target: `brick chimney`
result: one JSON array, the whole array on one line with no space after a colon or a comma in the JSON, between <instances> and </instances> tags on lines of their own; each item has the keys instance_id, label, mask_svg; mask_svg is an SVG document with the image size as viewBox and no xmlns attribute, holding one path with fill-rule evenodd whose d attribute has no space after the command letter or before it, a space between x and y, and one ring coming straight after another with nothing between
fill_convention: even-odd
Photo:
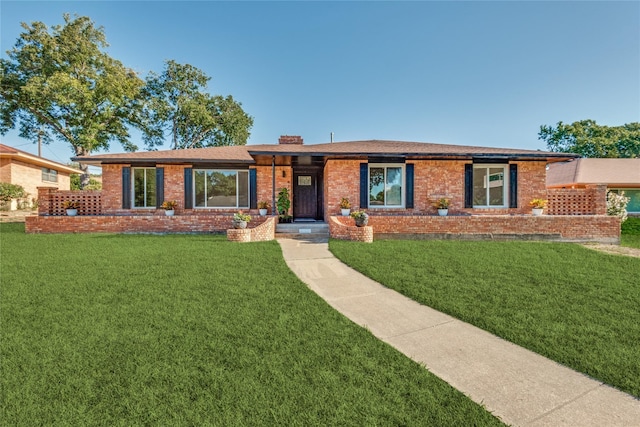
<instances>
[{"instance_id":1,"label":"brick chimney","mask_svg":"<svg viewBox=\"0 0 640 427\"><path fill-rule=\"evenodd\" d=\"M278 139L279 144L293 144L302 145L303 143L303 138L300 136L295 136L283 135Z\"/></svg>"}]
</instances>

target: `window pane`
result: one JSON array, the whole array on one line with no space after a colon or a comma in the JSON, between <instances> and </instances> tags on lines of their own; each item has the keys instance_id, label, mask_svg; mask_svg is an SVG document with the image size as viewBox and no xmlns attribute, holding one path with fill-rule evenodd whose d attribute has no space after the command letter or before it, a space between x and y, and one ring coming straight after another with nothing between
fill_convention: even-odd
<instances>
[{"instance_id":1,"label":"window pane","mask_svg":"<svg viewBox=\"0 0 640 427\"><path fill-rule=\"evenodd\" d=\"M145 207L145 169L134 169L134 186L133 190L134 203L134 207Z\"/></svg>"},{"instance_id":2,"label":"window pane","mask_svg":"<svg viewBox=\"0 0 640 427\"><path fill-rule=\"evenodd\" d=\"M384 168L369 168L369 189L370 187L369 196L369 206L379 206L384 205Z\"/></svg>"},{"instance_id":3,"label":"window pane","mask_svg":"<svg viewBox=\"0 0 640 427\"><path fill-rule=\"evenodd\" d=\"M195 203L195 207L206 207L206 185L207 181L206 176L206 172L201 170L194 171Z\"/></svg>"},{"instance_id":4,"label":"window pane","mask_svg":"<svg viewBox=\"0 0 640 427\"><path fill-rule=\"evenodd\" d=\"M387 173L386 186L386 206L400 206L402 203L402 168L398 167L389 167L385 169Z\"/></svg>"},{"instance_id":5,"label":"window pane","mask_svg":"<svg viewBox=\"0 0 640 427\"><path fill-rule=\"evenodd\" d=\"M236 171L212 171L210 173L209 180L211 191L208 191L208 197L207 206L212 207L236 207Z\"/></svg>"},{"instance_id":6,"label":"window pane","mask_svg":"<svg viewBox=\"0 0 640 427\"><path fill-rule=\"evenodd\" d=\"M474 168L473 173L473 206L487 206L487 191L486 187L487 173L487 168Z\"/></svg>"},{"instance_id":7,"label":"window pane","mask_svg":"<svg viewBox=\"0 0 640 427\"><path fill-rule=\"evenodd\" d=\"M611 189L612 192L618 193L624 192L624 197L628 197L630 199L628 203L626 208L627 212L638 213L640 212L640 190L636 189Z\"/></svg>"},{"instance_id":8,"label":"window pane","mask_svg":"<svg viewBox=\"0 0 640 427\"><path fill-rule=\"evenodd\" d=\"M145 169L146 173L146 207L156 207L156 188L155 175L156 171L152 168L148 168L150 169Z\"/></svg>"},{"instance_id":9,"label":"window pane","mask_svg":"<svg viewBox=\"0 0 640 427\"><path fill-rule=\"evenodd\" d=\"M489 180L489 206L504 206L504 168L490 168L488 182Z\"/></svg>"},{"instance_id":10,"label":"window pane","mask_svg":"<svg viewBox=\"0 0 640 427\"><path fill-rule=\"evenodd\" d=\"M238 171L238 207L245 208L249 208L249 173L246 171Z\"/></svg>"},{"instance_id":11,"label":"window pane","mask_svg":"<svg viewBox=\"0 0 640 427\"><path fill-rule=\"evenodd\" d=\"M629 190L623 190L625 196L631 198L627 206L627 211L629 212L640 213L640 190L627 189Z\"/></svg>"}]
</instances>

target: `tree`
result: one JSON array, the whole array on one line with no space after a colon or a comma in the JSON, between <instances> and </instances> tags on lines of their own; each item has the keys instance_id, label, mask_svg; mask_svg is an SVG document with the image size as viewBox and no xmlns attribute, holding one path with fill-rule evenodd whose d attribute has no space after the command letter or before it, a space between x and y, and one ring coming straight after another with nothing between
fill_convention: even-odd
<instances>
[{"instance_id":1,"label":"tree","mask_svg":"<svg viewBox=\"0 0 640 427\"><path fill-rule=\"evenodd\" d=\"M538 139L546 141L548 150L559 152L576 153L585 157L608 158L635 158L640 157L640 123L634 122L615 127L603 126L598 125L594 120L584 120L565 125L562 121L557 123L556 127L541 125Z\"/></svg>"},{"instance_id":2,"label":"tree","mask_svg":"<svg viewBox=\"0 0 640 427\"><path fill-rule=\"evenodd\" d=\"M7 52L9 60L0 59L0 133L5 134L19 123L21 137L34 141L49 143L56 140L70 143L76 156L84 156L103 148L107 149L111 141L119 141L128 152L138 148L129 141L128 125L137 125L136 112L139 108L139 95L144 83L135 73L103 51L108 46L102 27L96 28L89 17L74 17L64 14L64 25L52 26L50 32L43 22L21 23L24 30L11 50ZM87 186L90 178L87 165L82 165L82 186Z\"/></svg>"},{"instance_id":3,"label":"tree","mask_svg":"<svg viewBox=\"0 0 640 427\"><path fill-rule=\"evenodd\" d=\"M27 196L26 192L22 186L15 184L0 182L0 202L9 202L13 199L22 198Z\"/></svg>"},{"instance_id":4,"label":"tree","mask_svg":"<svg viewBox=\"0 0 640 427\"><path fill-rule=\"evenodd\" d=\"M145 121L144 140L149 148L164 144L165 132L171 135L171 148L197 148L209 146L242 145L246 144L254 119L243 111L240 104L231 97L213 96L205 92L207 83L211 79L199 69L188 64L184 65L171 60L166 62L164 71L159 75L151 73L147 80L144 90L145 107L143 116Z\"/></svg>"}]
</instances>

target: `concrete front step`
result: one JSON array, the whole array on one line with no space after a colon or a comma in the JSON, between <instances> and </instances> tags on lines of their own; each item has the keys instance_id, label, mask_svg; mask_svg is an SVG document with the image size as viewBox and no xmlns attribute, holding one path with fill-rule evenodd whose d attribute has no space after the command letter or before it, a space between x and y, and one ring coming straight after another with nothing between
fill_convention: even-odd
<instances>
[{"instance_id":1,"label":"concrete front step","mask_svg":"<svg viewBox=\"0 0 640 427\"><path fill-rule=\"evenodd\" d=\"M329 229L328 224L319 222L296 222L288 224L276 224L276 238L283 238L306 237L312 238L319 237L329 237Z\"/></svg>"}]
</instances>

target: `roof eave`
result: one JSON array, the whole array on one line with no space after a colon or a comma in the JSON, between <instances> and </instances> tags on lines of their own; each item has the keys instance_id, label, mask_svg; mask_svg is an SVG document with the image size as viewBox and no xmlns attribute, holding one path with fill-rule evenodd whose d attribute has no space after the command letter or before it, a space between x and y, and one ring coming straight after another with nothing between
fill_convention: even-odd
<instances>
[{"instance_id":1,"label":"roof eave","mask_svg":"<svg viewBox=\"0 0 640 427\"><path fill-rule=\"evenodd\" d=\"M89 157L74 157L70 159L83 164L95 166L100 166L104 164L147 164L151 163L162 164L213 164L217 163L224 164L234 163L243 164L254 164L256 160L236 159L213 159L209 158L205 159L201 158L187 159L165 158L102 158L98 159Z\"/></svg>"},{"instance_id":2,"label":"roof eave","mask_svg":"<svg viewBox=\"0 0 640 427\"><path fill-rule=\"evenodd\" d=\"M65 173L70 174L77 174L83 172L79 170L63 164L40 157L29 155L19 151L12 153L0 153L0 157L6 157L18 160L27 163L56 170L56 171Z\"/></svg>"}]
</instances>

